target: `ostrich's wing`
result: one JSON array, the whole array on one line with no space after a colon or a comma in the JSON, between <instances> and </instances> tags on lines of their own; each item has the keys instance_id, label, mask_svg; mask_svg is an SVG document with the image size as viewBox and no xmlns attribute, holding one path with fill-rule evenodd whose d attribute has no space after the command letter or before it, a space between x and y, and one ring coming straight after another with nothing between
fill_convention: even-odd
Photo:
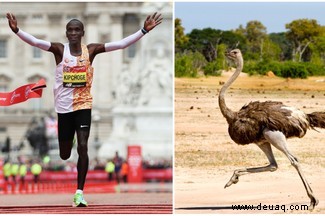
<instances>
[{"instance_id":1,"label":"ostrich's wing","mask_svg":"<svg viewBox=\"0 0 325 216\"><path fill-rule=\"evenodd\" d=\"M229 128L229 132L232 138L236 143L243 144L255 143L263 139L262 133L265 128L276 131L281 131L287 138L296 136L299 137L303 136L309 126L306 116L303 112L295 108L286 106L279 102L270 101L262 102L257 102L252 102L245 106L238 112L236 117Z\"/></svg>"}]
</instances>

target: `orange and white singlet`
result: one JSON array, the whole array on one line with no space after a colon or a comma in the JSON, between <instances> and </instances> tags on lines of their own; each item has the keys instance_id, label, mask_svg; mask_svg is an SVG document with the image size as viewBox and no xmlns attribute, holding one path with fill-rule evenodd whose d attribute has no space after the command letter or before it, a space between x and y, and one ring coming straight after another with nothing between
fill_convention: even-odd
<instances>
[{"instance_id":1,"label":"orange and white singlet","mask_svg":"<svg viewBox=\"0 0 325 216\"><path fill-rule=\"evenodd\" d=\"M89 53L86 45L82 44L82 52L81 56L72 56L70 52L69 44L67 42L64 46L63 58L61 63L56 66L54 87L55 111L58 113L65 113L72 112L77 110L86 109L92 109L92 100L91 89L93 78L93 68L90 63L89 58Z\"/></svg>"}]
</instances>

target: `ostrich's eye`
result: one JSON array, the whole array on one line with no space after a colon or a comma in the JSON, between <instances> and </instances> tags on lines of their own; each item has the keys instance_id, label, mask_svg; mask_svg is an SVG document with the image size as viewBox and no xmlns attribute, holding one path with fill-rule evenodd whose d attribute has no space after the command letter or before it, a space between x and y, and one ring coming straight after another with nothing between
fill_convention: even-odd
<instances>
[{"instance_id":1,"label":"ostrich's eye","mask_svg":"<svg viewBox=\"0 0 325 216\"><path fill-rule=\"evenodd\" d=\"M232 53L237 54L237 52L235 51Z\"/></svg>"}]
</instances>

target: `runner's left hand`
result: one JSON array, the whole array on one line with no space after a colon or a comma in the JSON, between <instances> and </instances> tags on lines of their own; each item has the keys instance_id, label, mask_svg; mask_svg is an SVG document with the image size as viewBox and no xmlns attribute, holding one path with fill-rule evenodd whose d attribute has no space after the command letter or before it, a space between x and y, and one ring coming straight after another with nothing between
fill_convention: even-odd
<instances>
[{"instance_id":1,"label":"runner's left hand","mask_svg":"<svg viewBox=\"0 0 325 216\"><path fill-rule=\"evenodd\" d=\"M154 28L158 25L161 24L163 17L162 19L161 14L157 14L157 12L156 12L152 15L148 15L144 23L144 29L148 32Z\"/></svg>"}]
</instances>

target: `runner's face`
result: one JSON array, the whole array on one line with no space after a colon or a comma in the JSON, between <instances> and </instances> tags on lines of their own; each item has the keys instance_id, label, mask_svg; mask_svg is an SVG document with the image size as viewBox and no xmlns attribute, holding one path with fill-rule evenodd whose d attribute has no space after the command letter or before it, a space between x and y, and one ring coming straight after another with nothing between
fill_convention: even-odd
<instances>
[{"instance_id":1,"label":"runner's face","mask_svg":"<svg viewBox=\"0 0 325 216\"><path fill-rule=\"evenodd\" d=\"M81 39L84 35L84 31L82 26L81 23L80 23L76 21L71 21L73 22L69 22L66 28L66 36L68 39L70 43L80 43L81 41Z\"/></svg>"}]
</instances>

